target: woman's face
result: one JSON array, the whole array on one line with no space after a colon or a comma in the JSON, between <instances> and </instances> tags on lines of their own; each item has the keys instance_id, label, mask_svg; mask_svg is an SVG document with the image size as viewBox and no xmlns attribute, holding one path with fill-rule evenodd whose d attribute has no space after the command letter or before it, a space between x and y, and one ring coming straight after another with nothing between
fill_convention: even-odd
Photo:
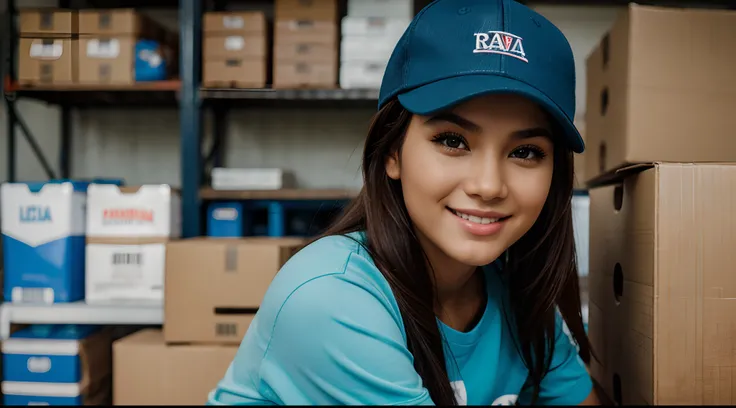
<instances>
[{"instance_id":1,"label":"woman's face","mask_svg":"<svg viewBox=\"0 0 736 408\"><path fill-rule=\"evenodd\" d=\"M415 115L410 122L400 155L387 159L386 168L388 176L401 182L406 207L426 251L440 253L465 265L476 266L486 265L496 259L531 228L542 210L550 188L553 171L553 145L546 115L536 104L519 96L509 95L491 95L474 99L443 113L428 117Z\"/></svg>"}]
</instances>

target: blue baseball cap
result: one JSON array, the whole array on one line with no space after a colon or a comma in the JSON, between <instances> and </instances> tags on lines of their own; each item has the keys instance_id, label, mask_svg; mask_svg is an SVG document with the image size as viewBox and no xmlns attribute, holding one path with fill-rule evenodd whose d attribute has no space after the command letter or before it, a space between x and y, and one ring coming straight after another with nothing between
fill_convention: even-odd
<instances>
[{"instance_id":1,"label":"blue baseball cap","mask_svg":"<svg viewBox=\"0 0 736 408\"><path fill-rule=\"evenodd\" d=\"M379 109L396 96L403 107L414 114L429 115L442 111L477 96L496 93L511 93L523 96L537 103L548 112L559 125L563 133L562 142L576 153L584 152L584 141L573 123L576 108L575 93L576 82L574 58L571 47L563 33L544 17L527 7L511 0L436 0L417 14L395 47L386 68L379 94Z\"/></svg>"}]
</instances>

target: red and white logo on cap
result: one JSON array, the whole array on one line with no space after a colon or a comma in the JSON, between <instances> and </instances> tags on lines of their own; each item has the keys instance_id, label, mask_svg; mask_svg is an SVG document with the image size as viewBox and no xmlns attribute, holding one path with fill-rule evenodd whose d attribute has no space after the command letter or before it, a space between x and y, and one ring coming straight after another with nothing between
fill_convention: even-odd
<instances>
[{"instance_id":1,"label":"red and white logo on cap","mask_svg":"<svg viewBox=\"0 0 736 408\"><path fill-rule=\"evenodd\" d=\"M516 58L528 63L523 45L523 39L516 35L501 31L489 31L487 32L475 33L475 46L474 53L491 53L504 55Z\"/></svg>"}]
</instances>

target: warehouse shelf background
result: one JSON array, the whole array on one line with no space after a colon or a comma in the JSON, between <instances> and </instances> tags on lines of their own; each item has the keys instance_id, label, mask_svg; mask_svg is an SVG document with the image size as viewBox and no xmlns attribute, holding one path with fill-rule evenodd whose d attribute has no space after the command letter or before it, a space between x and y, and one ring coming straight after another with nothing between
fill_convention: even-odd
<instances>
[{"instance_id":1,"label":"warehouse shelf background","mask_svg":"<svg viewBox=\"0 0 736 408\"><path fill-rule=\"evenodd\" d=\"M68 162L71 177L123 177L128 184L149 183L169 183L183 188L184 218L193 224L185 225L185 236L201 233L199 190L207 182L200 172L204 165L198 156L207 152L214 139L212 135L217 122L225 135L222 161L230 167L289 167L298 177L297 183L304 188L357 190L361 185L359 166L361 149L370 118L376 107L377 90L308 90L302 91L274 90L206 90L201 88L197 77L192 79L199 67L199 50L188 43L198 32L180 28L181 67L179 80L136 86L134 90L97 90L75 87L57 93L46 89L24 90L15 94L19 113L34 135L53 168L59 169L62 161ZM578 59L578 71L584 76L584 58L603 32L609 28L619 7L540 6L539 10L567 32ZM171 29L188 26L201 26L197 14L212 7L213 3L182 0L177 8L174 2L147 3L158 7L143 7L139 9ZM16 151L16 180L42 180L47 178L28 145L18 131ZM271 14L268 1L230 1L227 9L261 9ZM60 5L55 1L15 0L15 7ZM579 118L584 112L584 78L580 76L578 96ZM61 123L63 115L70 115L70 136L64 140ZM0 180L8 178L8 166L0 166ZM0 145L0 157L7 157L7 142ZM70 147L68 156L62 155L65 142ZM214 110L227 110L215 119ZM64 103L74 108L61 108L55 103Z\"/></svg>"}]
</instances>

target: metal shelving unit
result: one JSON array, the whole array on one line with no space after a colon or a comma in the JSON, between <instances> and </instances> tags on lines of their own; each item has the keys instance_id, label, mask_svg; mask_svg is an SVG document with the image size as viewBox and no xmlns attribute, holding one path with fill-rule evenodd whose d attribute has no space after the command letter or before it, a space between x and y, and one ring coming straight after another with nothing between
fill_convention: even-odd
<instances>
[{"instance_id":1,"label":"metal shelving unit","mask_svg":"<svg viewBox=\"0 0 736 408\"><path fill-rule=\"evenodd\" d=\"M164 315L162 302L147 302L143 301L129 302L114 302L90 304L81 301L70 303L62 303L46 305L40 304L14 304L6 303L0 306L0 339L6 339L10 334L11 324L82 324L119 325L163 325Z\"/></svg>"}]
</instances>

